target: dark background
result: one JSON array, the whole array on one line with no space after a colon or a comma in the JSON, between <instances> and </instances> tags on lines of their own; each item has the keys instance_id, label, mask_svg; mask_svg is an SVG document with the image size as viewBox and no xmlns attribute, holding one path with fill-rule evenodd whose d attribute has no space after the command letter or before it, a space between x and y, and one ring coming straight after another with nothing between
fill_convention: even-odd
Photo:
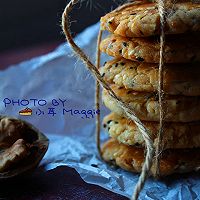
<instances>
[{"instance_id":1,"label":"dark background","mask_svg":"<svg viewBox=\"0 0 200 200\"><path fill-rule=\"evenodd\" d=\"M0 2L0 51L3 52L12 49L16 49L33 45L42 44L52 42L59 42L64 41L64 36L63 36L60 24L61 24L61 16L65 6L68 1L66 0L4 0ZM124 1L122 0L85 0L80 7L78 3L71 15L71 29L74 36L86 27L99 21L100 17L113 9L118 5Z\"/></svg>"}]
</instances>

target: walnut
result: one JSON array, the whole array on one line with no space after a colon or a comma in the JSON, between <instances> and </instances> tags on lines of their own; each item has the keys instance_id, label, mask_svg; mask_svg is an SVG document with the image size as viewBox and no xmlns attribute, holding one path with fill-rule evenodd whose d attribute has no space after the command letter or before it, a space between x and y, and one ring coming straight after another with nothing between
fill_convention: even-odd
<instances>
[{"instance_id":1,"label":"walnut","mask_svg":"<svg viewBox=\"0 0 200 200\"><path fill-rule=\"evenodd\" d=\"M0 180L10 179L20 175L20 174L24 174L33 170L39 163L43 157L46 152L48 148L49 141L47 137L29 123L25 121L15 118L0 116Z\"/></svg>"},{"instance_id":2,"label":"walnut","mask_svg":"<svg viewBox=\"0 0 200 200\"><path fill-rule=\"evenodd\" d=\"M39 138L36 132L31 129L28 125L21 121L11 118L5 117L0 120L0 149L4 149L9 147L15 143L18 139L24 139L27 143L31 143Z\"/></svg>"},{"instance_id":3,"label":"walnut","mask_svg":"<svg viewBox=\"0 0 200 200\"><path fill-rule=\"evenodd\" d=\"M0 153L0 172L4 172L10 168L11 167L12 167L17 163L22 160L29 155L30 151L28 146L23 139L18 139L11 147Z\"/></svg>"},{"instance_id":4,"label":"walnut","mask_svg":"<svg viewBox=\"0 0 200 200\"><path fill-rule=\"evenodd\" d=\"M22 123L20 122L17 123L12 120L12 119L5 117L6 118L2 118L0 122L0 148L4 147L8 147L10 146L16 141L21 138L22 138L21 133L20 135L19 127L22 127Z\"/></svg>"}]
</instances>

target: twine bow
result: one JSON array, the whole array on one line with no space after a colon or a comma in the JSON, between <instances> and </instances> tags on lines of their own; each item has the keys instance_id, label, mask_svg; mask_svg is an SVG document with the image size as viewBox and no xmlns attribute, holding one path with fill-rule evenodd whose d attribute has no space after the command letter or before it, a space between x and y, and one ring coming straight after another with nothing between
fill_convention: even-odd
<instances>
[{"instance_id":1,"label":"twine bow","mask_svg":"<svg viewBox=\"0 0 200 200\"><path fill-rule=\"evenodd\" d=\"M73 8L74 5L80 1L78 0L71 0L66 6L62 15L62 28L65 34L66 39L71 47L75 53L82 61L97 81L96 92L96 107L99 108L99 84L105 89L106 89L111 96L116 100L117 105L123 109L128 118L134 121L141 133L144 139L146 147L146 154L145 159L139 179L135 187L133 195L131 199L134 200L138 199L139 194L142 189L149 174L153 161L155 150L151 136L149 130L145 127L141 121L136 115L133 109L127 103L123 102L121 98L117 96L114 92L101 76L99 72L98 68L100 64L100 53L97 47L97 57L96 66L92 63L82 50L76 45L71 35L69 27L70 27L69 14ZM163 98L162 93L162 75L163 59L164 37L164 27L163 29L164 21L164 6L163 0L158 0L158 4L161 22L161 28L162 26L160 40L161 40L160 45L161 45L160 50L159 76L159 85L158 92L159 96L160 114L160 128L158 140L158 144L155 152L159 152L159 145L161 138L162 134L163 118L163 106L162 102ZM97 128L97 148L101 156L100 139L100 117L98 116L96 120ZM98 48L100 44L102 31L100 31L98 37ZM156 157L157 162L156 167L157 169L159 165L159 160L157 155Z\"/></svg>"}]
</instances>

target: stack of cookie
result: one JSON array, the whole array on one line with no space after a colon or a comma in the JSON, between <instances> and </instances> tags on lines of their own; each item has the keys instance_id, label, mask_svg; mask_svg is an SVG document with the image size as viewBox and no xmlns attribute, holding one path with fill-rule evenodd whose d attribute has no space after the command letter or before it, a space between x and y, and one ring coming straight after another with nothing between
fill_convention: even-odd
<instances>
[{"instance_id":1,"label":"stack of cookie","mask_svg":"<svg viewBox=\"0 0 200 200\"><path fill-rule=\"evenodd\" d=\"M164 53L164 61L163 84L165 104L165 121L162 145L162 154L160 162L160 175L164 176L178 172L185 172L196 170L200 167L200 68L199 64L200 60L200 4L182 0L177 3L167 5L165 31L166 37ZM156 146L159 126L159 106L157 90L158 88L158 73L160 44L159 40L160 28L160 19L157 4L142 0L122 6L101 18L101 28L112 33L100 43L100 50L109 55L114 57L114 59L105 63L100 70L101 75L110 85L113 90L124 102L128 103L149 130ZM145 143L142 135L133 121L129 120L123 110L109 94L105 89L102 96L104 105L112 111L109 115L104 117L103 126L112 138L103 145L103 157L105 161L113 163L127 170L140 173L145 156ZM154 163L151 169L151 174L155 173L155 166Z\"/></svg>"}]
</instances>

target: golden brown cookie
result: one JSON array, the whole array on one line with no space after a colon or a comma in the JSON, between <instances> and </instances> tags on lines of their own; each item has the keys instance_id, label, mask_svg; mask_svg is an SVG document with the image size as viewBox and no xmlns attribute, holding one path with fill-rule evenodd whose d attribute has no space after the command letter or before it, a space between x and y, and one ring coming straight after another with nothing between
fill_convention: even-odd
<instances>
[{"instance_id":1,"label":"golden brown cookie","mask_svg":"<svg viewBox=\"0 0 200 200\"><path fill-rule=\"evenodd\" d=\"M156 35L160 34L160 17L158 9L157 3L151 3L145 0L143 1L137 1L132 3L126 4L107 14L101 18L101 27L103 30L107 30L112 33L120 35L126 37L144 37ZM165 10L166 14L165 34L178 34L188 32L196 31L200 31L200 3L194 3L187 1L188 2L181 1L177 2L171 1L174 3L168 3Z\"/></svg>"},{"instance_id":2,"label":"golden brown cookie","mask_svg":"<svg viewBox=\"0 0 200 200\"><path fill-rule=\"evenodd\" d=\"M146 121L159 121L160 117L159 116L159 107L158 96L154 93L136 92L122 88L118 87L115 85L110 85L113 90L116 94L118 96L132 108L140 119ZM196 97L176 96L165 96L165 109L166 107L165 116L165 121L179 122L183 122L200 121L200 96ZM104 88L102 95L104 105L112 111L122 116L126 116L123 109L117 105L116 100L115 101Z\"/></svg>"},{"instance_id":3,"label":"golden brown cookie","mask_svg":"<svg viewBox=\"0 0 200 200\"><path fill-rule=\"evenodd\" d=\"M124 58L135 61L151 63L159 63L160 53L160 44L159 39L154 37L148 38L129 38L113 35L108 36L108 37L101 41L100 50L105 53L116 58ZM200 39L199 34L193 34L181 35L176 35L168 36L166 39L164 51L164 63L179 63L200 62L200 52L199 48L200 44Z\"/></svg>"},{"instance_id":4,"label":"golden brown cookie","mask_svg":"<svg viewBox=\"0 0 200 200\"><path fill-rule=\"evenodd\" d=\"M163 134L162 145L163 149L176 148L195 148L200 147L200 120L199 122L181 123L169 123L171 122L166 123L163 130ZM116 139L120 143L128 145L143 146L144 148L145 143L141 133L134 122L124 117L119 116L115 113L111 113L103 118L103 126L111 137ZM157 136L159 128L159 122L149 122L143 121L143 123L147 129L148 129L155 144L157 143Z\"/></svg>"},{"instance_id":5,"label":"golden brown cookie","mask_svg":"<svg viewBox=\"0 0 200 200\"><path fill-rule=\"evenodd\" d=\"M142 63L136 62L121 58L117 58L119 59L114 59L105 63L105 64L100 70L102 77L109 83L113 83L120 87L124 87L127 89L144 92L156 92L158 88L158 64ZM200 96L200 67L198 62L193 64L165 64L163 75L164 74L163 81L164 91L166 94L175 95L198 96Z\"/></svg>"},{"instance_id":6,"label":"golden brown cookie","mask_svg":"<svg viewBox=\"0 0 200 200\"><path fill-rule=\"evenodd\" d=\"M133 147L135 146L129 146L122 144L118 143L115 139L110 139L103 145L102 152L103 159L107 162L114 164L126 170L139 173L142 169L142 167L144 160L144 152L143 148ZM160 175L162 176L166 176L175 173L183 173L192 171L199 170L200 164L200 148L195 148L197 149L185 149L167 150L163 152L162 157L160 161ZM155 174L155 163L154 163L150 171L151 175Z\"/></svg>"}]
</instances>

